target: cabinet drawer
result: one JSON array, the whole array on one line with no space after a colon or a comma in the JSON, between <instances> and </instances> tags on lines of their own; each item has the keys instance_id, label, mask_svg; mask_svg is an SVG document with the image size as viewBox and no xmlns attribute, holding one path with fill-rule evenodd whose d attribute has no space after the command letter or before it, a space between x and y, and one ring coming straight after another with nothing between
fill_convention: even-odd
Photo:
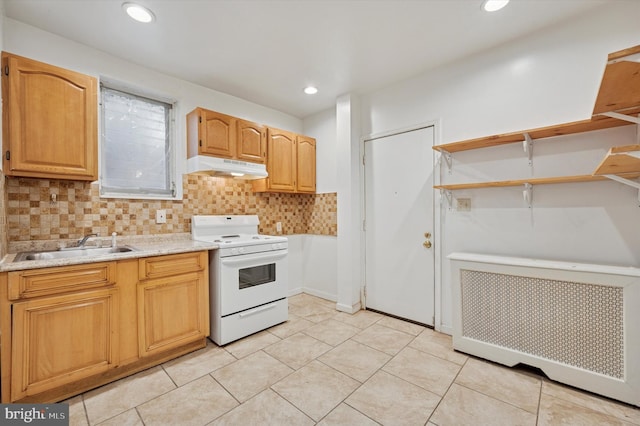
<instances>
[{"instance_id":1,"label":"cabinet drawer","mask_svg":"<svg viewBox=\"0 0 640 426\"><path fill-rule=\"evenodd\" d=\"M208 256L206 251L195 252L146 258L139 260L139 279L141 280L176 275L191 272L201 271L205 269L208 261Z\"/></svg>"},{"instance_id":2,"label":"cabinet drawer","mask_svg":"<svg viewBox=\"0 0 640 426\"><path fill-rule=\"evenodd\" d=\"M82 290L114 285L116 281L116 262L104 262L60 267L8 272L8 295L10 300L22 299Z\"/></svg>"}]
</instances>

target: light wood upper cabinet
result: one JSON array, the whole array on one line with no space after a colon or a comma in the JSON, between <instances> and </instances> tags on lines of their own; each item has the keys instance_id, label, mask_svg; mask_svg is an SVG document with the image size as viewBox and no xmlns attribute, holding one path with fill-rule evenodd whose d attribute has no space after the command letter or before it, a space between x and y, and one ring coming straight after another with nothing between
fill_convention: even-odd
<instances>
[{"instance_id":1,"label":"light wood upper cabinet","mask_svg":"<svg viewBox=\"0 0 640 426\"><path fill-rule=\"evenodd\" d=\"M3 52L2 59L3 137L3 159L4 173L9 176L16 176L82 180L97 180L97 80L89 76L29 59Z\"/></svg>"},{"instance_id":2,"label":"light wood upper cabinet","mask_svg":"<svg viewBox=\"0 0 640 426\"><path fill-rule=\"evenodd\" d=\"M138 284L138 317L139 351L141 357L150 356L183 345L189 342L204 339L209 333L209 285L206 270L207 252L198 252L141 259L139 270L141 280Z\"/></svg>"},{"instance_id":3,"label":"light wood upper cabinet","mask_svg":"<svg viewBox=\"0 0 640 426\"><path fill-rule=\"evenodd\" d=\"M279 192L295 192L296 186L296 170L297 166L296 157L296 134L278 129L267 128L267 170L269 175L266 179L253 180L253 189L258 192L266 191Z\"/></svg>"},{"instance_id":4,"label":"light wood upper cabinet","mask_svg":"<svg viewBox=\"0 0 640 426\"><path fill-rule=\"evenodd\" d=\"M236 119L230 116L200 108L198 108L187 115L187 121L188 157L199 155L208 155L226 158L234 158L236 150L235 123Z\"/></svg>"},{"instance_id":5,"label":"light wood upper cabinet","mask_svg":"<svg viewBox=\"0 0 640 426\"><path fill-rule=\"evenodd\" d=\"M316 140L309 137L299 135L297 138L297 180L296 188L297 192L315 193L316 189Z\"/></svg>"},{"instance_id":6,"label":"light wood upper cabinet","mask_svg":"<svg viewBox=\"0 0 640 426\"><path fill-rule=\"evenodd\" d=\"M244 120L238 119L237 122L237 143L236 147L237 151L237 158L240 160L259 163L264 163L266 156L266 131L265 127L259 124Z\"/></svg>"},{"instance_id":7,"label":"light wood upper cabinet","mask_svg":"<svg viewBox=\"0 0 640 426\"><path fill-rule=\"evenodd\" d=\"M206 155L264 164L266 151L266 130L262 125L213 111L197 108L187 115L187 150L188 158L198 155Z\"/></svg>"},{"instance_id":8,"label":"light wood upper cabinet","mask_svg":"<svg viewBox=\"0 0 640 426\"><path fill-rule=\"evenodd\" d=\"M316 183L316 141L312 138L273 128L267 128L267 171L269 175L266 179L253 180L253 190L257 192L280 192L303 193L315 193Z\"/></svg>"},{"instance_id":9,"label":"light wood upper cabinet","mask_svg":"<svg viewBox=\"0 0 640 426\"><path fill-rule=\"evenodd\" d=\"M118 318L118 289L111 288L35 299L13 304L11 401L13 401L53 389L106 371L117 366L119 353Z\"/></svg>"}]
</instances>

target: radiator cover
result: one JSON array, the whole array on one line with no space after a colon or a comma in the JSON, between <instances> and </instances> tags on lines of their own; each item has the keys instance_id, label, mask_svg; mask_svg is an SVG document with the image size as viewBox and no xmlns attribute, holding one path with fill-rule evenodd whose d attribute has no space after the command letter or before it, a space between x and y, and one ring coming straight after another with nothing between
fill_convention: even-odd
<instances>
[{"instance_id":1,"label":"radiator cover","mask_svg":"<svg viewBox=\"0 0 640 426\"><path fill-rule=\"evenodd\" d=\"M636 405L640 406L640 316L640 269L579 264L461 253L451 254L454 313L453 341L455 349L511 366L522 363L540 368L552 379Z\"/></svg>"}]
</instances>

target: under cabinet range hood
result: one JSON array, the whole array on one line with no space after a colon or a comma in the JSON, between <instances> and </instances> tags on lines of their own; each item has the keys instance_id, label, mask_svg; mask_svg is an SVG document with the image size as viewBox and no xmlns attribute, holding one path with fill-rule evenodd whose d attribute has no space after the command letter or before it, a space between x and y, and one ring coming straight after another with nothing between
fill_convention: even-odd
<instances>
[{"instance_id":1,"label":"under cabinet range hood","mask_svg":"<svg viewBox=\"0 0 640 426\"><path fill-rule=\"evenodd\" d=\"M187 159L187 174L195 173L221 177L233 177L237 179L243 179L250 180L266 178L268 175L264 164L246 162L237 160L214 157L199 155Z\"/></svg>"}]
</instances>

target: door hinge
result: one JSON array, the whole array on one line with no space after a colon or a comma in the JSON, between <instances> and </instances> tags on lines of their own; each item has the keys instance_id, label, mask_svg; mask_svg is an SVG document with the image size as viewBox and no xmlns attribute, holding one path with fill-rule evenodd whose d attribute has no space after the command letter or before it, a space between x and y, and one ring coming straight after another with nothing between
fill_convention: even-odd
<instances>
[{"instance_id":1,"label":"door hinge","mask_svg":"<svg viewBox=\"0 0 640 426\"><path fill-rule=\"evenodd\" d=\"M365 166L365 157L363 154L362 159L362 165Z\"/></svg>"},{"instance_id":2,"label":"door hinge","mask_svg":"<svg viewBox=\"0 0 640 426\"><path fill-rule=\"evenodd\" d=\"M10 160L10 152L8 149L5 154L5 156L6 160Z\"/></svg>"}]
</instances>

